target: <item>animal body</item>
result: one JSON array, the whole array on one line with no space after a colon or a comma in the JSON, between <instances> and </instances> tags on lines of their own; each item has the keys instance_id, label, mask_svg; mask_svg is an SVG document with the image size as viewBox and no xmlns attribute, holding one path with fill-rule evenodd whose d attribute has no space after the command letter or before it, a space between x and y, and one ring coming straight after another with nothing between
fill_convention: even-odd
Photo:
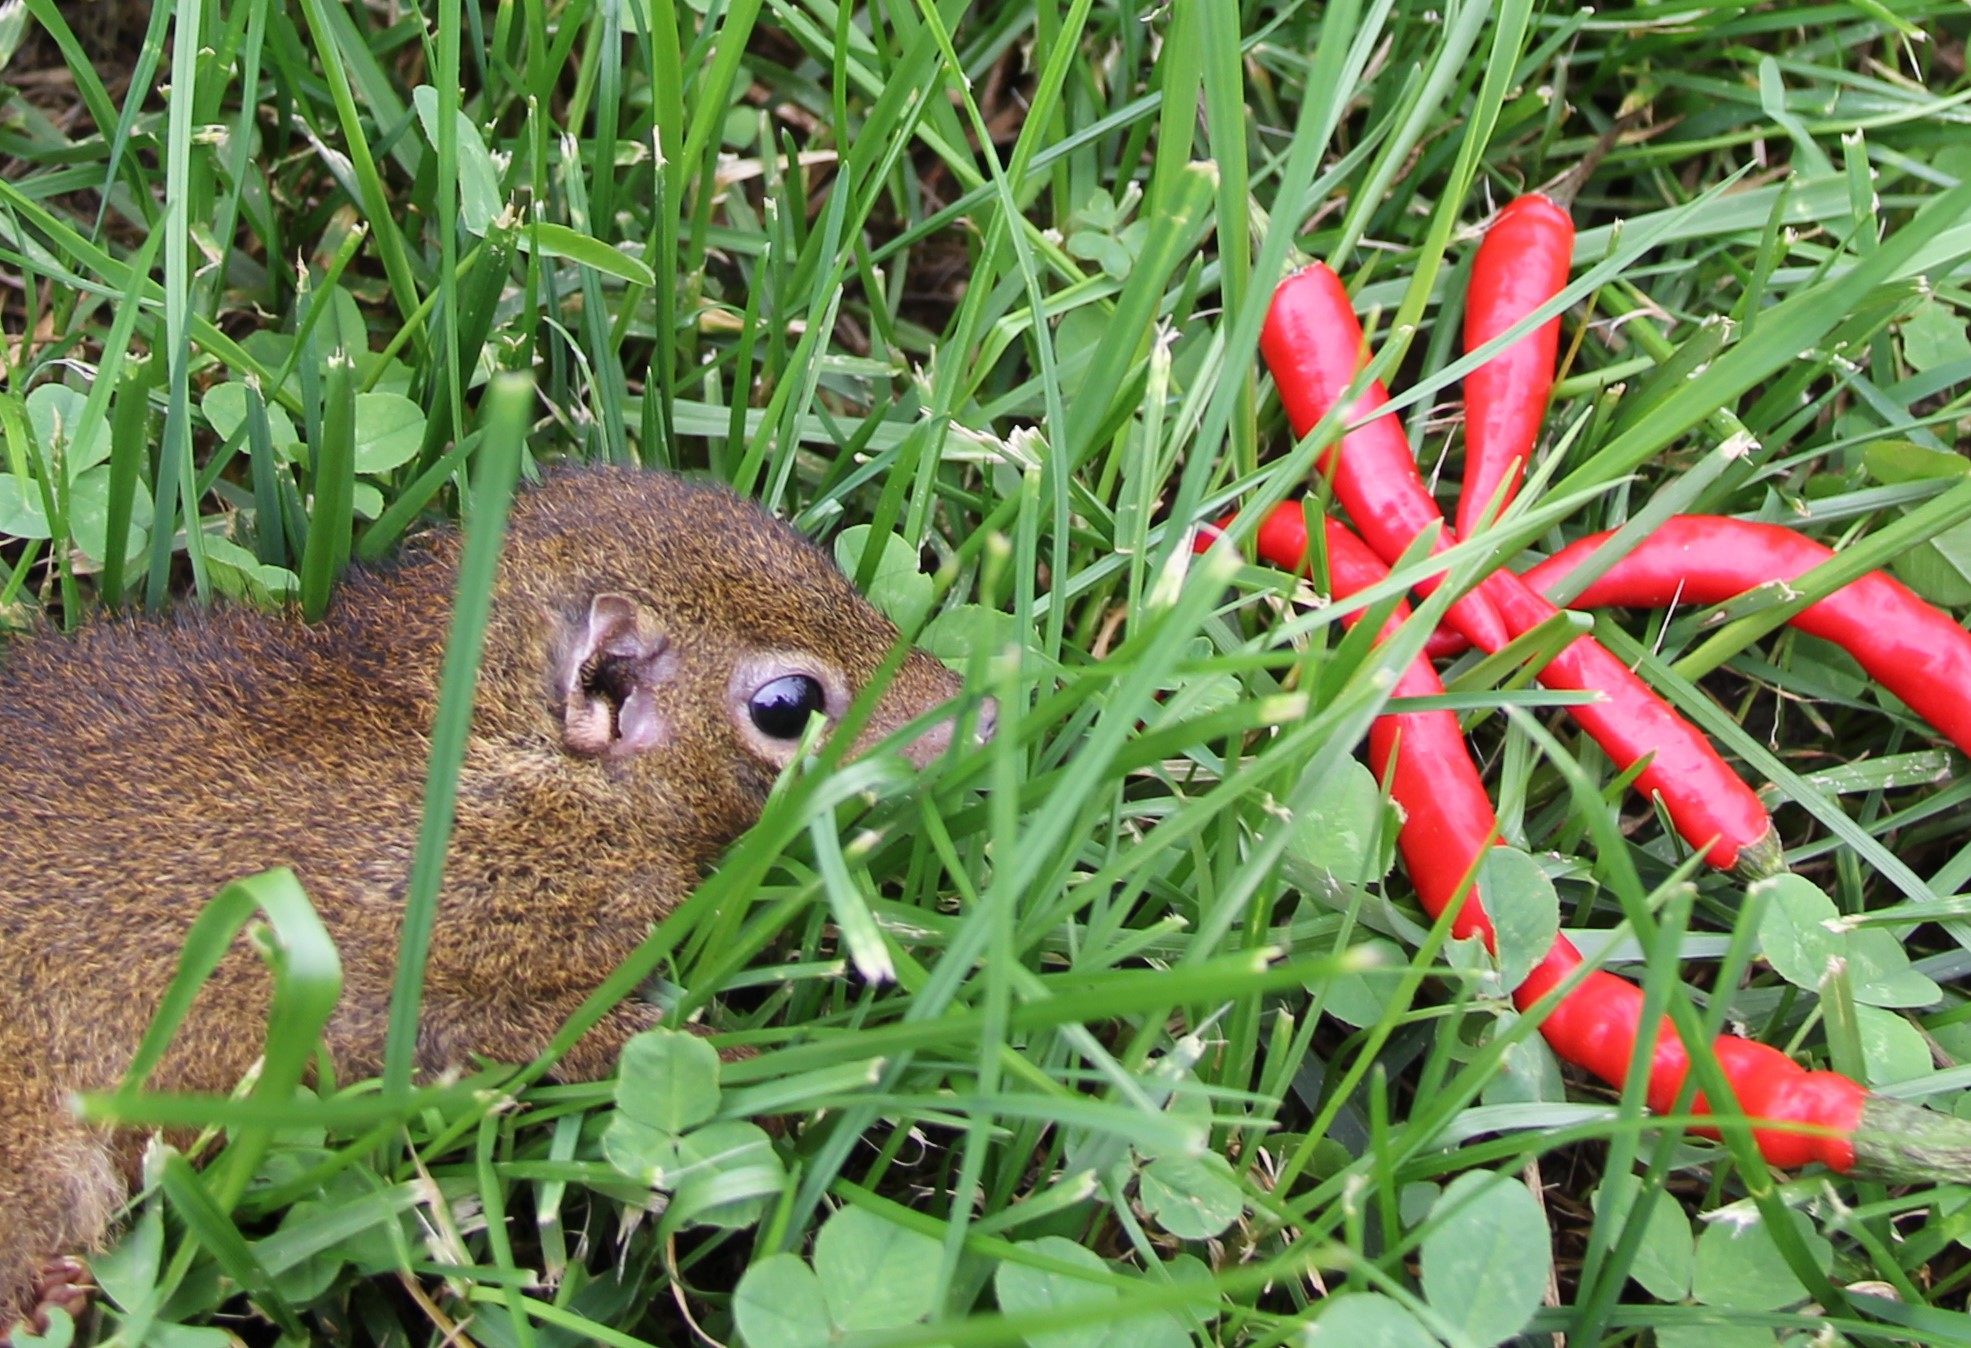
<instances>
[{"instance_id":1,"label":"animal body","mask_svg":"<svg viewBox=\"0 0 1971 1348\"><path fill-rule=\"evenodd\" d=\"M312 626L239 608L169 618L95 621L75 633L0 644L0 1081L0 1343L11 1319L72 1302L84 1273L73 1257L99 1246L126 1194L144 1139L86 1127L67 1106L69 1095L119 1082L174 970L183 934L206 900L228 881L282 864L299 874L344 960L345 991L325 1037L343 1080L378 1072L461 540L447 529L416 540L392 567L349 576L324 620ZM689 891L722 848L752 823L814 712L837 718L893 648L898 634L816 547L728 491L640 469L559 469L516 498L493 601L427 977L417 1056L422 1071L535 1057L577 1005ZM150 1085L165 1090L230 1090L264 1044L269 978L243 941L207 985ZM960 682L931 656L913 650L880 699L856 751L954 698ZM607 1075L625 1038L656 1023L654 1007L622 1004L559 1063L564 1079ZM947 748L954 728L946 718L905 750L920 765Z\"/></svg>"}]
</instances>

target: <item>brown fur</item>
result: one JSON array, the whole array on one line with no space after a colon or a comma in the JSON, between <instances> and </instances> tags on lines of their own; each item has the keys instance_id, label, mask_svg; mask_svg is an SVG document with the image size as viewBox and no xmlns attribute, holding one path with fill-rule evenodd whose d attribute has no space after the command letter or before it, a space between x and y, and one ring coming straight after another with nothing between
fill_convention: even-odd
<instances>
[{"instance_id":1,"label":"brown fur","mask_svg":"<svg viewBox=\"0 0 1971 1348\"><path fill-rule=\"evenodd\" d=\"M190 920L225 882L278 864L294 867L339 946L346 987L327 1040L345 1079L377 1072L460 543L449 529L419 539L392 568L350 576L323 622L311 627L237 608L165 620L102 620L69 637L43 636L0 646L0 990L0 1336L12 1308L26 1308L44 1260L98 1246L125 1193L122 1169L136 1142L85 1129L64 1107L66 1093L115 1085L156 1007ZM821 552L734 495L650 471L570 468L517 497L498 579L428 973L420 1040L421 1069L534 1057L584 996L691 890L706 863L755 819L775 772L734 729L724 701L734 660L763 649L823 656L859 689L897 637ZM658 698L672 742L629 758L574 754L564 744L563 693L554 680L598 593L624 594L647 609L679 663ZM208 985L152 1084L166 1089L228 1090L250 1066L264 1041L267 976L243 947ZM932 658L914 651L883 697L865 743L951 699L958 682ZM624 1004L562 1061L562 1075L583 1080L607 1074L624 1039L655 1022L651 1007Z\"/></svg>"}]
</instances>

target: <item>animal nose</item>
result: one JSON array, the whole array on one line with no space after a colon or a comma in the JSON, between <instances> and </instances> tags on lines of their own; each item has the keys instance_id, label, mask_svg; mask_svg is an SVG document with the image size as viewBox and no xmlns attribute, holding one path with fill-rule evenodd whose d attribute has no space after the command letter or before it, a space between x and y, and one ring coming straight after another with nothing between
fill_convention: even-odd
<instances>
[{"instance_id":1,"label":"animal nose","mask_svg":"<svg viewBox=\"0 0 1971 1348\"><path fill-rule=\"evenodd\" d=\"M927 767L950 748L959 717L952 716L936 722L905 749L905 756L920 769ZM996 731L998 714L997 701L988 696L980 704L974 725L972 741L974 747L988 741Z\"/></svg>"}]
</instances>

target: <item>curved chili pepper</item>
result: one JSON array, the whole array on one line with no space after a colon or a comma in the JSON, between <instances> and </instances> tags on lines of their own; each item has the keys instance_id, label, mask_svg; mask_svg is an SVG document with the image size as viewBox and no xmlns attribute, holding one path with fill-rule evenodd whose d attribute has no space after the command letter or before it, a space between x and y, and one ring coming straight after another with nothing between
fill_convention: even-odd
<instances>
[{"instance_id":1,"label":"curved chili pepper","mask_svg":"<svg viewBox=\"0 0 1971 1348\"><path fill-rule=\"evenodd\" d=\"M1496 818L1456 713L1445 711L1381 714L1372 724L1369 741L1371 763L1379 777L1388 772L1394 756L1392 794L1406 812L1398 843L1427 910L1435 917L1455 899L1474 860L1496 832ZM1330 517L1326 522L1327 562L1335 597L1346 597L1388 578L1388 569L1358 537ZM1294 573L1304 570L1307 548L1305 516L1298 503L1289 502L1275 508L1261 523L1255 544L1259 557ZM1442 682L1427 660L1417 659L1401 673L1391 696L1432 697L1443 692ZM1454 913L1451 930L1459 939L1480 935L1491 948L1493 930L1480 902L1470 901ZM1378 638L1387 639L1409 611L1399 602ZM1210 541L1201 531L1200 547ZM1362 615L1343 620L1349 626Z\"/></svg>"},{"instance_id":2,"label":"curved chili pepper","mask_svg":"<svg viewBox=\"0 0 1971 1348\"><path fill-rule=\"evenodd\" d=\"M1824 1131L1813 1133L1755 1126L1752 1134L1768 1164L1790 1168L1816 1160L1846 1174L1871 1158L1862 1154L1864 1116L1874 1098L1864 1086L1838 1072L1806 1070L1774 1047L1725 1033L1710 1046L1741 1110L1749 1119L1810 1125ZM1644 994L1636 984L1602 970L1593 970L1551 1007L1540 1028L1558 1055L1617 1087L1623 1083L1640 1041ZM1687 1052L1667 1015L1659 1022L1646 1089L1647 1104L1658 1113L1670 1110L1683 1090L1691 1066ZM1513 994L1515 1005L1525 1011L1558 985L1583 961L1577 949L1562 936ZM1695 1093L1691 1108L1697 1114L1712 1112L1701 1091Z\"/></svg>"},{"instance_id":3,"label":"curved chili pepper","mask_svg":"<svg viewBox=\"0 0 1971 1348\"><path fill-rule=\"evenodd\" d=\"M1713 1053L1767 1163L1788 1168L1819 1161L1838 1171L1907 1180L1971 1179L1971 1126L1949 1116L1876 1095L1840 1072L1806 1070L1776 1048L1726 1033L1712 1040ZM1435 919L1456 903L1450 930L1459 937L1479 936L1495 950L1495 935L1475 886L1466 884L1485 848L1498 841L1496 816L1454 712L1391 712L1376 718L1369 736L1370 762L1404 812L1397 841L1424 908ZM1548 1006L1538 1028L1559 1057L1620 1088L1641 1040L1644 993L1634 983L1597 969ZM1388 571L1360 540L1330 518L1325 533L1331 586L1339 599L1387 579ZM1646 1102L1659 1113L1672 1108L1686 1083L1691 1059L1668 1016L1659 1020L1646 1083ZM1305 516L1294 502L1271 511L1257 532L1257 555L1272 564L1299 573L1307 561ZM1512 995L1516 1006L1529 1013L1583 961L1577 947L1560 937ZM1442 694L1442 683L1426 658L1418 657L1399 677L1393 696L1420 697ZM1399 603L1380 634L1386 638L1408 613ZM1691 1105L1694 1114L1713 1112L1700 1091ZM1196 541L1200 551L1217 535L1208 525Z\"/></svg>"},{"instance_id":4,"label":"curved chili pepper","mask_svg":"<svg viewBox=\"0 0 1971 1348\"><path fill-rule=\"evenodd\" d=\"M1500 511L1515 497L1541 428L1554 378L1561 320L1556 315L1468 374L1464 379L1466 457L1455 525L1460 536L1469 536L1503 484ZM1505 206L1487 230L1474 261L1464 314L1464 347L1469 353L1500 335L1557 295L1566 283L1574 246L1575 228L1566 209L1542 194L1523 195Z\"/></svg>"},{"instance_id":5,"label":"curved chili pepper","mask_svg":"<svg viewBox=\"0 0 1971 1348\"><path fill-rule=\"evenodd\" d=\"M1874 678L1965 753L1971 753L1971 635L1951 617L1884 572L1863 575L1791 617L1794 627L1844 648ZM1656 528L1570 603L1575 607L1634 606L1663 607L1681 599L1698 604L1719 604L1768 583L1791 581L1834 557L1834 551L1786 527L1716 516L1676 516ZM1552 590L1610 537L1605 533L1583 538L1532 569L1525 578L1536 590Z\"/></svg>"},{"instance_id":6,"label":"curved chili pepper","mask_svg":"<svg viewBox=\"0 0 1971 1348\"><path fill-rule=\"evenodd\" d=\"M1767 812L1754 792L1726 764L1706 737L1668 706L1630 669L1589 637L1579 637L1562 648L1536 676L1547 688L1598 692L1602 700L1569 708L1575 718L1624 770L1647 759L1635 782L1640 793L1661 798L1678 832L1716 867L1763 875L1778 866L1780 849ZM1333 271L1318 262L1285 279L1275 293L1260 343L1296 433L1303 435L1333 406L1360 368L1363 337L1346 292ZM1387 563L1395 562L1422 531L1442 518L1418 474L1401 427L1394 416L1384 413L1350 434L1319 463L1372 548ZM1489 575L1475 591L1483 607L1461 600L1446 613L1450 626L1489 652L1555 616L1558 611L1508 570ZM1388 400L1380 384L1372 384L1346 410L1352 422ZM1447 529L1438 538L1440 548L1457 540Z\"/></svg>"},{"instance_id":7,"label":"curved chili pepper","mask_svg":"<svg viewBox=\"0 0 1971 1348\"><path fill-rule=\"evenodd\" d=\"M1971 755L1971 632L1886 573L1872 571L1792 616L1794 627L1844 648L1873 677L1961 750ZM1664 607L1680 602L1708 605L1726 602L1765 585L1792 581L1835 556L1834 551L1783 526L1719 516L1675 516L1636 541L1618 561L1568 603L1571 608ZM1611 530L1582 538L1524 573L1524 580L1536 590L1549 594L1613 536ZM1427 655L1455 654L1463 643L1443 632L1434 635Z\"/></svg>"},{"instance_id":8,"label":"curved chili pepper","mask_svg":"<svg viewBox=\"0 0 1971 1348\"><path fill-rule=\"evenodd\" d=\"M1305 436L1335 404L1365 364L1362 333L1345 288L1332 269L1317 263L1285 279L1275 294L1261 333L1261 350L1275 380L1296 436ZM1433 525L1443 530L1443 518L1422 480L1401 425L1394 413L1385 413L1348 432L1320 457L1319 468L1373 550L1391 562ZM1510 637L1487 600L1469 593L1450 606L1451 622L1480 641L1503 645ZM1371 381L1341 413L1344 427L1388 403L1388 393L1379 381ZM1455 541L1444 529L1432 549L1439 553ZM1416 588L1427 595L1443 578L1434 576Z\"/></svg>"}]
</instances>

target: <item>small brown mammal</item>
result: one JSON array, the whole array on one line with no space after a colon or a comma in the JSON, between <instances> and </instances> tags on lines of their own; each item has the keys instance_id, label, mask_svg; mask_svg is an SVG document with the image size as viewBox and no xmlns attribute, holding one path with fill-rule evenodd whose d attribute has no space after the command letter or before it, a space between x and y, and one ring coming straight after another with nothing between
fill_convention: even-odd
<instances>
[{"instance_id":1,"label":"small brown mammal","mask_svg":"<svg viewBox=\"0 0 1971 1348\"><path fill-rule=\"evenodd\" d=\"M421 538L389 569L349 576L324 621L312 627L238 608L170 619L99 621L71 635L0 644L0 1099L0 1327L76 1299L77 1254L98 1246L124 1197L143 1139L91 1130L68 1110L68 1094L117 1084L175 968L182 935L208 898L228 881L280 864L296 870L341 951L346 987L326 1038L340 1073L351 1080L378 1071L461 540L448 529ZM420 1069L534 1058L581 1000L688 894L717 853L753 822L814 711L836 718L893 647L898 634L816 547L731 493L648 470L560 469L517 496L498 578L428 972L419 1044ZM162 1089L228 1091L250 1067L264 1042L268 979L257 958L241 947L208 984L151 1084ZM956 697L960 681L917 650L886 689L857 750ZM560 1062L565 1079L606 1076L624 1039L656 1023L654 1007L624 1003ZM948 719L906 750L921 765L950 744Z\"/></svg>"}]
</instances>

